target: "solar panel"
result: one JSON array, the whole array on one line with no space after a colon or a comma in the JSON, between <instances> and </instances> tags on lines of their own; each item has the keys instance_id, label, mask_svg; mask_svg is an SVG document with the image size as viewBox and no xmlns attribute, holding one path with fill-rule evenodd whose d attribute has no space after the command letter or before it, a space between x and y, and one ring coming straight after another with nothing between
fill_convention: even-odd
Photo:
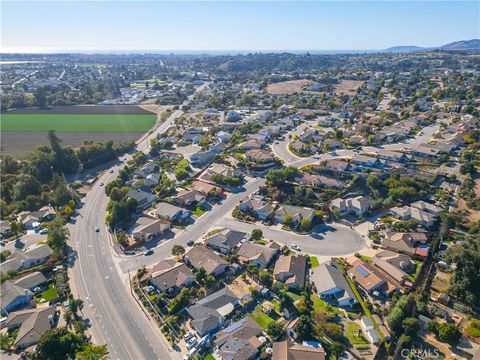
<instances>
[{"instance_id":1,"label":"solar panel","mask_svg":"<svg viewBox=\"0 0 480 360\"><path fill-rule=\"evenodd\" d=\"M356 268L356 271L364 278L368 276L369 274L369 272L361 266L359 264Z\"/></svg>"}]
</instances>

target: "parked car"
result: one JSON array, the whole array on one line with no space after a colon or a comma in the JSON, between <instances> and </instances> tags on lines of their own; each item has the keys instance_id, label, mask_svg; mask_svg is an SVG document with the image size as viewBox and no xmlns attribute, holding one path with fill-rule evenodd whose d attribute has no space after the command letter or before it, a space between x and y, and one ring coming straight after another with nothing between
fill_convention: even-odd
<instances>
[{"instance_id":1,"label":"parked car","mask_svg":"<svg viewBox=\"0 0 480 360\"><path fill-rule=\"evenodd\" d=\"M292 249L297 251L301 251L301 249L298 245L294 244L292 244L291 247Z\"/></svg>"},{"instance_id":2,"label":"parked car","mask_svg":"<svg viewBox=\"0 0 480 360\"><path fill-rule=\"evenodd\" d=\"M189 332L190 333L185 334L183 337L183 338L186 342L190 340L194 335L195 334L193 334Z\"/></svg>"},{"instance_id":3,"label":"parked car","mask_svg":"<svg viewBox=\"0 0 480 360\"><path fill-rule=\"evenodd\" d=\"M40 234L47 234L48 232L48 228L43 228L45 229L41 229L39 233Z\"/></svg>"},{"instance_id":4,"label":"parked car","mask_svg":"<svg viewBox=\"0 0 480 360\"><path fill-rule=\"evenodd\" d=\"M111 169L110 168L109 173L113 173L113 169Z\"/></svg>"},{"instance_id":5,"label":"parked car","mask_svg":"<svg viewBox=\"0 0 480 360\"><path fill-rule=\"evenodd\" d=\"M99 232L99 227L95 227L95 232Z\"/></svg>"},{"instance_id":6,"label":"parked car","mask_svg":"<svg viewBox=\"0 0 480 360\"><path fill-rule=\"evenodd\" d=\"M104 183L102 182L100 182L99 186L104 186Z\"/></svg>"},{"instance_id":7,"label":"parked car","mask_svg":"<svg viewBox=\"0 0 480 360\"><path fill-rule=\"evenodd\" d=\"M190 240L187 242L187 246L193 246L194 244L194 240Z\"/></svg>"},{"instance_id":8,"label":"parked car","mask_svg":"<svg viewBox=\"0 0 480 360\"><path fill-rule=\"evenodd\" d=\"M153 254L155 252L153 250L149 250L145 252L145 256L148 256Z\"/></svg>"},{"instance_id":9,"label":"parked car","mask_svg":"<svg viewBox=\"0 0 480 360\"><path fill-rule=\"evenodd\" d=\"M191 339L187 341L187 348L190 349L191 349L196 345L197 341L196 337L195 337L191 338Z\"/></svg>"}]
</instances>

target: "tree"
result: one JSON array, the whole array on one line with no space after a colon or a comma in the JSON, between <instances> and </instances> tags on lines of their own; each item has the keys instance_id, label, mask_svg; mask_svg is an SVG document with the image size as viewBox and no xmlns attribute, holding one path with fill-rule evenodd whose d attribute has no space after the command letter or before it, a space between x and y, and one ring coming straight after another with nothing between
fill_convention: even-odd
<instances>
[{"instance_id":1,"label":"tree","mask_svg":"<svg viewBox=\"0 0 480 360\"><path fill-rule=\"evenodd\" d=\"M293 223L293 217L290 215L285 215L283 219L284 223L289 226L291 226Z\"/></svg>"},{"instance_id":2,"label":"tree","mask_svg":"<svg viewBox=\"0 0 480 360\"><path fill-rule=\"evenodd\" d=\"M264 284L269 288L272 286L273 282L273 277L268 271L264 270L262 270L259 274L260 281Z\"/></svg>"},{"instance_id":3,"label":"tree","mask_svg":"<svg viewBox=\"0 0 480 360\"><path fill-rule=\"evenodd\" d=\"M13 235L17 238L19 237L17 236L21 233L23 226L20 222L16 221L12 221L10 225L10 230Z\"/></svg>"},{"instance_id":4,"label":"tree","mask_svg":"<svg viewBox=\"0 0 480 360\"><path fill-rule=\"evenodd\" d=\"M42 335L36 347L33 358L37 360L52 360L74 358L76 352L84 346L85 342L83 336L71 333L65 328L52 328Z\"/></svg>"},{"instance_id":5,"label":"tree","mask_svg":"<svg viewBox=\"0 0 480 360\"><path fill-rule=\"evenodd\" d=\"M299 339L307 339L312 337L313 329L312 321L310 317L305 315L301 315L298 319L297 323L295 325L295 330L298 335Z\"/></svg>"},{"instance_id":6,"label":"tree","mask_svg":"<svg viewBox=\"0 0 480 360\"><path fill-rule=\"evenodd\" d=\"M272 337L273 340L275 340L283 336L284 332L283 326L279 323L275 321L271 321L267 326L267 331L268 335Z\"/></svg>"},{"instance_id":7,"label":"tree","mask_svg":"<svg viewBox=\"0 0 480 360\"><path fill-rule=\"evenodd\" d=\"M35 90L34 95L34 104L42 109L47 108L47 102L46 91L44 87L39 87Z\"/></svg>"},{"instance_id":8,"label":"tree","mask_svg":"<svg viewBox=\"0 0 480 360\"><path fill-rule=\"evenodd\" d=\"M196 277L197 282L204 286L206 278L207 276L206 271L203 267L199 269L195 275Z\"/></svg>"},{"instance_id":9,"label":"tree","mask_svg":"<svg viewBox=\"0 0 480 360\"><path fill-rule=\"evenodd\" d=\"M458 329L455 325L456 324L448 323L443 323L438 325L438 338L443 342L448 343L452 345L454 344L460 339L461 335L460 331Z\"/></svg>"},{"instance_id":10,"label":"tree","mask_svg":"<svg viewBox=\"0 0 480 360\"><path fill-rule=\"evenodd\" d=\"M263 231L261 229L257 228L256 228L252 230L251 237L252 240L260 240L263 236Z\"/></svg>"},{"instance_id":11,"label":"tree","mask_svg":"<svg viewBox=\"0 0 480 360\"><path fill-rule=\"evenodd\" d=\"M413 337L418 333L419 329L418 319L413 317L410 317L405 319L402 323L403 333L408 336Z\"/></svg>"},{"instance_id":12,"label":"tree","mask_svg":"<svg viewBox=\"0 0 480 360\"><path fill-rule=\"evenodd\" d=\"M480 235L472 235L466 237L463 243L454 247L450 247L446 254L445 258L447 262L456 264L456 269L450 280L449 287L449 292L466 302L468 304L475 305L480 303L480 276L472 276L472 274L478 274L478 269L480 269Z\"/></svg>"},{"instance_id":13,"label":"tree","mask_svg":"<svg viewBox=\"0 0 480 360\"><path fill-rule=\"evenodd\" d=\"M49 246L51 247L55 256L59 259L64 259L64 250L66 243L67 239L70 235L68 229L64 225L63 219L57 216L54 220L49 223L48 228L47 238Z\"/></svg>"},{"instance_id":14,"label":"tree","mask_svg":"<svg viewBox=\"0 0 480 360\"><path fill-rule=\"evenodd\" d=\"M185 248L183 246L179 245L174 245L172 249L172 255L177 256L179 256L185 253Z\"/></svg>"},{"instance_id":15,"label":"tree","mask_svg":"<svg viewBox=\"0 0 480 360\"><path fill-rule=\"evenodd\" d=\"M311 220L309 218L305 217L301 219L300 224L301 229L306 230L308 230L310 228L311 224Z\"/></svg>"},{"instance_id":16,"label":"tree","mask_svg":"<svg viewBox=\"0 0 480 360\"><path fill-rule=\"evenodd\" d=\"M76 353L75 360L104 360L108 359L108 350L106 345L87 344L82 350Z\"/></svg>"},{"instance_id":17,"label":"tree","mask_svg":"<svg viewBox=\"0 0 480 360\"><path fill-rule=\"evenodd\" d=\"M16 182L13 188L13 196L17 201L25 199L28 195L40 195L41 191L41 185L39 181L33 176L28 174L21 174L16 177Z\"/></svg>"}]
</instances>

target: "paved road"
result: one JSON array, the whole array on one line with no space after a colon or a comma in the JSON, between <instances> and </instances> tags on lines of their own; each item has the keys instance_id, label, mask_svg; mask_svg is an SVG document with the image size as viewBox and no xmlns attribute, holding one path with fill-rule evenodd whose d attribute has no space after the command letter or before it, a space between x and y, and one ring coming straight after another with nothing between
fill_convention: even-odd
<instances>
[{"instance_id":1,"label":"paved road","mask_svg":"<svg viewBox=\"0 0 480 360\"><path fill-rule=\"evenodd\" d=\"M374 152L380 148L391 150L401 150L420 145L420 144L425 143L432 138L435 133L439 130L439 124L434 124L426 127L418 134L415 137L407 139L406 141L393 144L387 144L379 147L365 146L356 150L348 150L346 149L329 152L304 158L296 156L287 148L290 141L289 134L293 136L302 132L301 130L313 125L311 121L310 121L303 124L298 128L286 134L285 139L271 146L275 155L284 161L286 165L290 165L298 167L314 164L320 161L340 157L350 157L360 152Z\"/></svg>"},{"instance_id":2,"label":"paved road","mask_svg":"<svg viewBox=\"0 0 480 360\"><path fill-rule=\"evenodd\" d=\"M238 221L230 217L227 217L218 222L218 225L228 227L234 230L250 233L255 228L260 228L265 238L286 245L296 244L300 247L302 252L318 256L342 256L351 254L362 250L365 246L365 241L362 236L350 228L340 224L328 224L328 229L317 238L310 235L301 235L288 231L281 230L276 226L267 226L257 223L247 223Z\"/></svg>"},{"instance_id":3,"label":"paved road","mask_svg":"<svg viewBox=\"0 0 480 360\"><path fill-rule=\"evenodd\" d=\"M239 201L250 195L257 191L260 186L264 184L264 179L256 178L245 184L245 191L235 194L230 194L222 203L213 207L211 211L205 213L191 225L187 227L184 231L176 235L174 239L165 241L155 248L154 254L150 256L146 256L140 255L123 258L119 266L124 274L130 271L134 271L142 266L149 266L154 264L164 258L171 256L171 250L173 246L178 244L186 247L186 243L190 240L197 240L203 236L207 230L219 222L225 215L230 214Z\"/></svg>"},{"instance_id":4,"label":"paved road","mask_svg":"<svg viewBox=\"0 0 480 360\"><path fill-rule=\"evenodd\" d=\"M107 200L104 190L99 184L111 182L117 175L119 171L131 156L126 156L122 163L114 167L113 173L106 173L102 175L92 189L83 200L85 205L80 209L74 223L68 225L71 234L69 244L72 249L70 258L71 264L69 271L70 280L73 294L85 301L84 315L91 320L92 325L91 330L94 340L99 343L107 343L111 359L176 359L182 357L177 353L173 352L160 334L159 328L147 317L131 295L128 283L128 275L118 270L119 259L110 245L109 240L110 236L104 222ZM161 125L141 140L136 149L142 151L147 151L150 139L167 130L182 113L181 109L177 110ZM100 232L96 233L93 228L100 227ZM201 87L196 91L202 91L208 84Z\"/></svg>"}]
</instances>

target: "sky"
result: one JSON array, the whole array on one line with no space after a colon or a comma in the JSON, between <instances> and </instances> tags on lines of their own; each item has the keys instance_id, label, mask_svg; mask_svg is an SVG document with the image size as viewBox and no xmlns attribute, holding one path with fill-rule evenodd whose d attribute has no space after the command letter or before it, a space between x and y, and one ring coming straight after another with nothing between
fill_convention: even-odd
<instances>
[{"instance_id":1,"label":"sky","mask_svg":"<svg viewBox=\"0 0 480 360\"><path fill-rule=\"evenodd\" d=\"M380 49L401 45L438 46L454 41L480 37L480 1L335 1L279 1L221 1L217 2L197 1L47 1L0 1L1 11L1 52L117 51L121 50L146 51L259 50L357 50Z\"/></svg>"}]
</instances>

